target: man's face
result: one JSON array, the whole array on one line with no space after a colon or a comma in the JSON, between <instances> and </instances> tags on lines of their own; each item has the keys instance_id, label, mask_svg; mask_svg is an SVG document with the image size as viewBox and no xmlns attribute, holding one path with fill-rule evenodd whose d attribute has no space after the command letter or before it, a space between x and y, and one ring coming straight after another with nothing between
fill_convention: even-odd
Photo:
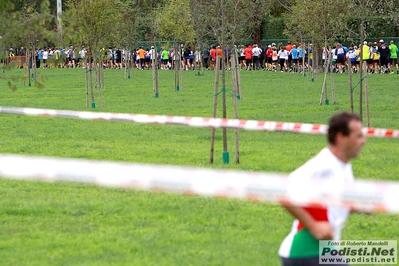
<instances>
[{"instance_id":1,"label":"man's face","mask_svg":"<svg viewBox=\"0 0 399 266\"><path fill-rule=\"evenodd\" d=\"M343 146L343 151L348 160L358 157L361 151L363 145L365 144L366 140L363 134L362 129L362 125L360 121L352 120L349 123L350 134L347 136L343 136L344 145Z\"/></svg>"}]
</instances>

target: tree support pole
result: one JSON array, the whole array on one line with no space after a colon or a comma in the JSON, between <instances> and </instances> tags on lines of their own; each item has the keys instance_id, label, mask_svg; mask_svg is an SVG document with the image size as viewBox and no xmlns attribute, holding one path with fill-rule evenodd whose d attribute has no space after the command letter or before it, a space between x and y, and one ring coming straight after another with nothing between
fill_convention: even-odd
<instances>
[{"instance_id":1,"label":"tree support pole","mask_svg":"<svg viewBox=\"0 0 399 266\"><path fill-rule=\"evenodd\" d=\"M152 48L151 55L152 67L153 85L154 94L154 98L159 98L158 81L158 77L157 60L157 52L155 44L155 41L154 44L154 48Z\"/></svg>"},{"instance_id":2,"label":"tree support pole","mask_svg":"<svg viewBox=\"0 0 399 266\"><path fill-rule=\"evenodd\" d=\"M325 102L327 106L329 104L328 100L327 87L327 77L328 71L330 64L331 60L331 56L329 56L326 64L324 70L324 79L322 91L319 104L322 105L324 96L325 96L326 99ZM329 54L331 54L331 49L329 46Z\"/></svg>"},{"instance_id":3,"label":"tree support pole","mask_svg":"<svg viewBox=\"0 0 399 266\"><path fill-rule=\"evenodd\" d=\"M225 53L223 50L222 57L222 110L223 108L222 114L222 116L225 120L227 117L227 113L226 94L226 79L225 60ZM227 128L224 127L222 130L223 134L223 163L225 164L229 164L229 156L227 138Z\"/></svg>"},{"instance_id":4,"label":"tree support pole","mask_svg":"<svg viewBox=\"0 0 399 266\"><path fill-rule=\"evenodd\" d=\"M220 64L220 59L219 61L217 57L216 63L215 76L214 96L213 105L213 113L212 117L215 118L216 118L217 113L218 95L219 78ZM215 134L216 130L217 129L213 128L211 130L211 136L210 155L210 163L213 164L214 160L214 150Z\"/></svg>"},{"instance_id":5,"label":"tree support pole","mask_svg":"<svg viewBox=\"0 0 399 266\"><path fill-rule=\"evenodd\" d=\"M349 56L348 57L348 61L349 71L348 75L349 79L350 95L350 102L351 112L353 115L354 111L354 107L353 90L353 80L352 69L352 65Z\"/></svg>"},{"instance_id":6,"label":"tree support pole","mask_svg":"<svg viewBox=\"0 0 399 266\"><path fill-rule=\"evenodd\" d=\"M237 69L237 52L235 48L233 51L233 55L231 59L232 79L232 90L233 94L234 112L234 118L238 120L238 106L237 97L239 100L239 96L237 93L238 89L236 88L238 87L237 76L239 75L239 71ZM240 164L239 149L239 131L236 127L236 129L234 129L236 153L236 164Z\"/></svg>"}]
</instances>

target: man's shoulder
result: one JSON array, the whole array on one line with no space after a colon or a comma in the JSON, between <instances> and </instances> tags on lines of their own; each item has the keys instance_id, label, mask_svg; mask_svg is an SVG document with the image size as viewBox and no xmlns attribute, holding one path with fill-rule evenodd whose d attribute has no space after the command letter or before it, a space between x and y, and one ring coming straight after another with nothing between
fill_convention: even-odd
<instances>
[{"instance_id":1,"label":"man's shoulder","mask_svg":"<svg viewBox=\"0 0 399 266\"><path fill-rule=\"evenodd\" d=\"M327 178L333 174L335 165L333 156L331 152L330 152L328 148L323 148L320 152L290 174L290 178L305 178L303 179L312 178L320 178L322 179Z\"/></svg>"}]
</instances>

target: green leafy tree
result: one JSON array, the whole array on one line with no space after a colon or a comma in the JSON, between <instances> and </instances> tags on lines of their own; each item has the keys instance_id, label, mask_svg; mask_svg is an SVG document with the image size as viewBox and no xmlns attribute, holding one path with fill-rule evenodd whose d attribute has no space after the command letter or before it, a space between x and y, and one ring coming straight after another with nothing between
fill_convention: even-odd
<instances>
[{"instance_id":1,"label":"green leafy tree","mask_svg":"<svg viewBox=\"0 0 399 266\"><path fill-rule=\"evenodd\" d=\"M31 50L47 39L56 40L58 35L51 26L56 24L56 18L50 13L50 2L46 0L41 1L28 1L24 2L20 1L2 1L0 5L0 12L1 16L0 21L0 37L1 35L0 49L4 51L8 51L8 48L24 46ZM2 78L8 80L9 87L12 89L16 89L16 87L12 81L22 78L7 75L8 76L3 75ZM40 88L43 87L43 83L37 80L35 75L35 85ZM4 70L8 67L12 66L12 64L0 66ZM2 53L2 57L7 57L8 53ZM29 77L23 75L24 79Z\"/></svg>"},{"instance_id":2,"label":"green leafy tree","mask_svg":"<svg viewBox=\"0 0 399 266\"><path fill-rule=\"evenodd\" d=\"M52 11L50 1L46 0L42 0L40 1L13 1L13 5L8 5L7 11L2 14L3 26L0 26L1 34L7 41L20 44L24 44L32 42L34 40L38 40L42 42L49 40L54 43L58 41L58 35L56 31L55 32L57 23L56 18Z\"/></svg>"},{"instance_id":3,"label":"green leafy tree","mask_svg":"<svg viewBox=\"0 0 399 266\"><path fill-rule=\"evenodd\" d=\"M390 20L395 26L399 27L399 15L398 8L399 10L398 1L396 0L387 0L382 2L386 3L385 4L385 8L387 16L389 16ZM395 33L398 35L398 32Z\"/></svg>"},{"instance_id":4,"label":"green leafy tree","mask_svg":"<svg viewBox=\"0 0 399 266\"><path fill-rule=\"evenodd\" d=\"M75 23L74 26L74 30L78 32L82 41L90 51L97 51L101 48L107 46L111 43L117 43L119 39L119 28L121 20L121 11L115 7L120 7L118 0L113 1L101 0L88 0L84 1L76 0L72 0L68 2L69 12L74 14Z\"/></svg>"},{"instance_id":5,"label":"green leafy tree","mask_svg":"<svg viewBox=\"0 0 399 266\"><path fill-rule=\"evenodd\" d=\"M194 21L191 14L190 7L190 1L180 0L172 0L163 7L164 8L159 9L158 15L156 20L158 25L159 36L164 40L187 41L193 41L195 36L194 25Z\"/></svg>"},{"instance_id":6,"label":"green leafy tree","mask_svg":"<svg viewBox=\"0 0 399 266\"><path fill-rule=\"evenodd\" d=\"M377 1L365 0L355 0L351 1L347 1L347 8L349 12L347 18L348 23L346 31L344 37L351 39L355 38L360 41L361 41L368 37L370 30L376 26L373 22L372 18L378 16L378 8L376 8Z\"/></svg>"},{"instance_id":7,"label":"green leafy tree","mask_svg":"<svg viewBox=\"0 0 399 266\"><path fill-rule=\"evenodd\" d=\"M285 34L291 39L298 41L305 39L312 40L316 43L326 45L332 45L336 40L337 36L341 35L346 30L346 22L345 17L347 16L346 5L346 0L324 0L320 1L298 0L291 6L289 11L285 16L285 20L287 28Z\"/></svg>"},{"instance_id":8,"label":"green leafy tree","mask_svg":"<svg viewBox=\"0 0 399 266\"><path fill-rule=\"evenodd\" d=\"M250 39L254 39L260 42L261 26L264 17L270 9L272 1L264 0L200 0L192 2L192 10L196 13L195 17L196 32L202 32L197 35L206 36L205 32L211 33L212 38L217 40L221 44L227 44L231 45L237 41L243 42L242 41Z\"/></svg>"},{"instance_id":9,"label":"green leafy tree","mask_svg":"<svg viewBox=\"0 0 399 266\"><path fill-rule=\"evenodd\" d=\"M120 0L121 3L123 16L121 26L123 32L130 31L129 35L134 35L135 42L144 41L149 41L153 40L153 37L159 33L154 31L156 31L156 27L154 28L155 21L158 15L158 11L168 4L169 0L148 1L146 0Z\"/></svg>"},{"instance_id":10,"label":"green leafy tree","mask_svg":"<svg viewBox=\"0 0 399 266\"><path fill-rule=\"evenodd\" d=\"M139 0L131 0L129 1L124 1L120 3L121 16L122 20L120 24L119 33L120 31L120 42L123 47L131 47L136 41L144 39L144 35L141 30L143 25L142 18L142 8L138 4Z\"/></svg>"},{"instance_id":11,"label":"green leafy tree","mask_svg":"<svg viewBox=\"0 0 399 266\"><path fill-rule=\"evenodd\" d=\"M252 12L251 23L249 24L252 28L252 39L257 43L261 43L264 24L264 17L270 14L270 8L272 5L273 1L269 0L253 0L251 5L252 9L251 14Z\"/></svg>"}]
</instances>

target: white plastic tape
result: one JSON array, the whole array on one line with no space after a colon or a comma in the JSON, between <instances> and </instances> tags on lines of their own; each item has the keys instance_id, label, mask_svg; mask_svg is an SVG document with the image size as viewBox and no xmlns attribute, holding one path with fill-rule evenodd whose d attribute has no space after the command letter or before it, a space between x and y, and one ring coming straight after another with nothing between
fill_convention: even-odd
<instances>
[{"instance_id":1,"label":"white plastic tape","mask_svg":"<svg viewBox=\"0 0 399 266\"><path fill-rule=\"evenodd\" d=\"M302 133L309 134L326 134L328 127L327 125L317 124L283 122L249 120L211 118L195 117L173 116L158 115L136 114L111 113L97 112L89 112L61 110L30 108L4 107L0 106L0 113L36 116L40 116L59 117L81 119L94 120L117 121L152 124L167 124L184 125L192 127L232 128L237 129L265 131L281 131ZM399 130L371 128L363 128L363 133L367 136L376 137L399 138Z\"/></svg>"},{"instance_id":2,"label":"white plastic tape","mask_svg":"<svg viewBox=\"0 0 399 266\"><path fill-rule=\"evenodd\" d=\"M158 191L212 197L218 197L267 202L313 206L328 205L342 206L359 211L399 213L399 182L381 182L358 180L353 183L341 183L319 182L315 183L297 182L289 182L286 176L268 173L222 170L141 164L137 164L97 161L11 155L0 155L0 176L12 179L77 182L93 184L100 186L120 188L129 188L150 191Z\"/></svg>"}]
</instances>

